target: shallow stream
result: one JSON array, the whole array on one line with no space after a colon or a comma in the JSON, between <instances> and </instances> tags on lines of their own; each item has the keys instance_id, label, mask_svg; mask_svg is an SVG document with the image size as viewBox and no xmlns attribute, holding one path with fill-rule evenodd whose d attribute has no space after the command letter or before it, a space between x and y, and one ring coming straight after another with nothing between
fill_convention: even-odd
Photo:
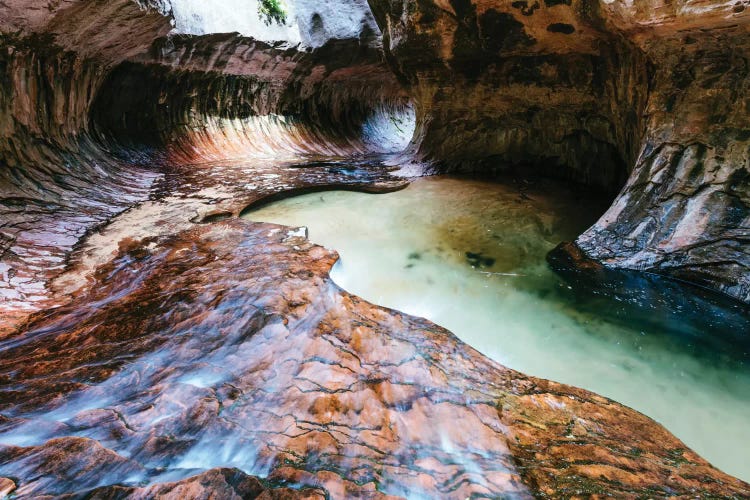
<instances>
[{"instance_id":1,"label":"shallow stream","mask_svg":"<svg viewBox=\"0 0 750 500\"><path fill-rule=\"evenodd\" d=\"M550 269L544 257L561 241L570 241L592 224L607 204L586 199L570 189L547 182L542 186L519 183L503 184L443 177L420 178L404 191L381 195L337 191L304 195L272 203L246 214L247 219L308 227L311 241L339 251L341 258L332 272L332 278L343 288L374 303L430 319L496 361L525 373L588 389L634 408L658 421L714 465L745 480L750 480L750 369L747 345L736 341L746 335L747 317L728 306L701 311L665 303L627 304L617 297L592 297L579 293Z\"/></svg>"}]
</instances>

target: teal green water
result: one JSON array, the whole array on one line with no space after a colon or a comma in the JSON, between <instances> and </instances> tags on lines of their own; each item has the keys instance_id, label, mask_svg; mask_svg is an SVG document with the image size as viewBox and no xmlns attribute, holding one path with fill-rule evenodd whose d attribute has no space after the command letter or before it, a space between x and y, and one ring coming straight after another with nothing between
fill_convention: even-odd
<instances>
[{"instance_id":1,"label":"teal green water","mask_svg":"<svg viewBox=\"0 0 750 500\"><path fill-rule=\"evenodd\" d=\"M246 214L248 219L308 228L311 241L339 251L341 257L331 276L343 288L371 302L430 319L454 332L461 339L498 362L525 373L589 389L634 408L659 421L683 441L722 470L750 481L750 372L743 358L730 351L704 349L678 333L696 329L691 323L662 325L658 321L616 320L617 301L586 304L546 264L545 255L560 242L570 240L588 227L605 208L599 203L585 201L561 187L550 184L538 189L443 177L419 179L404 191L381 195L346 192L316 193L280 201ZM718 334L707 330L705 336Z\"/></svg>"}]
</instances>

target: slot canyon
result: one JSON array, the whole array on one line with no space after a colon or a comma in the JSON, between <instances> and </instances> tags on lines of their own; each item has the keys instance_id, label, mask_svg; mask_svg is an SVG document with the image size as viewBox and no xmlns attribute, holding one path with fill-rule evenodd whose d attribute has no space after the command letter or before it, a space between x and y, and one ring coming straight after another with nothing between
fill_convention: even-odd
<instances>
[{"instance_id":1,"label":"slot canyon","mask_svg":"<svg viewBox=\"0 0 750 500\"><path fill-rule=\"evenodd\" d=\"M750 225L750 0L0 0L0 498L412 498L750 498Z\"/></svg>"}]
</instances>

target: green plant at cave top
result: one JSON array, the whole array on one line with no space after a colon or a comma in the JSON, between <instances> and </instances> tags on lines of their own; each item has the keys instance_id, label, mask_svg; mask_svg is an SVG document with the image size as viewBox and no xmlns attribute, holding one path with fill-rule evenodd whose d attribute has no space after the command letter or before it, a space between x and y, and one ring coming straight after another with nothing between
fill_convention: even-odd
<instances>
[{"instance_id":1,"label":"green plant at cave top","mask_svg":"<svg viewBox=\"0 0 750 500\"><path fill-rule=\"evenodd\" d=\"M259 7L258 11L261 19L265 22L266 25L270 25L274 22L280 25L286 24L287 18L287 14L283 7L282 0L259 0Z\"/></svg>"}]
</instances>

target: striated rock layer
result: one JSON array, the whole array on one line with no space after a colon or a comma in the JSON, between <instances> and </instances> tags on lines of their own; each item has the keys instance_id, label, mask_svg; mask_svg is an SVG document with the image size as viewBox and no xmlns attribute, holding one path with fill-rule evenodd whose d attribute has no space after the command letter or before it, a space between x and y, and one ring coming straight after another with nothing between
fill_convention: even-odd
<instances>
[{"instance_id":1,"label":"striated rock layer","mask_svg":"<svg viewBox=\"0 0 750 500\"><path fill-rule=\"evenodd\" d=\"M392 151L381 137L371 137L362 128L379 113L400 115L408 112L409 102L393 75L385 66L380 52L355 40L333 41L311 52L300 52L297 48L279 47L230 34L196 38L176 36L156 40L149 53L122 65L110 74L91 110L97 130L107 137L166 150L170 161L183 163L232 157L321 155L339 156Z\"/></svg>"},{"instance_id":2,"label":"striated rock layer","mask_svg":"<svg viewBox=\"0 0 750 500\"><path fill-rule=\"evenodd\" d=\"M408 153L453 168L517 164L612 190L632 175L620 203L577 244L608 264L672 270L678 257L701 234L711 235L711 242L689 253L697 264L680 275L742 296L741 254L746 222L746 181L737 167L745 114L721 106L742 95L743 15L735 5L728 17L710 1L685 18L678 7L638 10L628 4L566 1L524 2L369 2L384 35L385 55L370 29L357 38L327 41L314 50L260 42L236 35L175 36L163 1L83 0L60 2L7 0L0 5L0 368L0 491L26 496L284 498L534 496L750 496L750 486L711 467L655 422L621 405L585 391L529 377L499 366L429 322L369 304L337 288L327 276L337 254L309 243L302 230L237 220L244 208L292 193L336 187L380 192L402 188L406 181L391 176L382 159L362 155L398 151L409 139L414 112L418 129ZM657 67L662 57L686 53L682 80ZM684 229L710 206L711 216L698 236ZM656 235L673 235L673 246L654 247ZM693 124L683 130L665 123L671 115ZM643 215L637 236L627 225ZM705 48L718 39L717 55Z\"/></svg>"},{"instance_id":3,"label":"striated rock layer","mask_svg":"<svg viewBox=\"0 0 750 500\"><path fill-rule=\"evenodd\" d=\"M575 243L590 257L608 266L652 271L714 288L746 302L750 301L750 158L750 122L747 98L750 15L745 2L699 1L487 0L370 1L384 35L384 45L391 65L414 97L418 116L418 134L412 148L419 157L435 161L450 170L490 172L510 169L558 176L617 191L628 180L610 211Z\"/></svg>"},{"instance_id":4,"label":"striated rock layer","mask_svg":"<svg viewBox=\"0 0 750 500\"><path fill-rule=\"evenodd\" d=\"M722 291L750 303L750 102L747 98L750 81L747 64L750 53L750 19L743 3L704 2L700 5L690 5L692 1L663 7L658 18L651 21L657 25L650 33L637 28L644 23L643 13L612 3L612 21L633 39L654 64L648 103L644 112L647 121L638 160L626 185L609 211L575 243L589 256L607 265L656 271Z\"/></svg>"},{"instance_id":5,"label":"striated rock layer","mask_svg":"<svg viewBox=\"0 0 750 500\"><path fill-rule=\"evenodd\" d=\"M122 211L157 194L171 165L249 156L296 157L302 155L348 156L369 151L389 152L409 137L385 141L380 128L391 120L409 120L412 111L393 74L386 68L380 51L359 39L330 42L314 52L297 47L275 46L234 35L213 35L202 37L166 37L171 28L168 18L128 0L109 1L81 1L52 6L32 6L27 2L7 2L0 5L0 75L0 155L0 311L7 320L0 324L0 336L33 310L54 305L49 295L49 282L65 268L69 254L84 236Z\"/></svg>"},{"instance_id":6,"label":"striated rock layer","mask_svg":"<svg viewBox=\"0 0 750 500\"><path fill-rule=\"evenodd\" d=\"M130 1L63 4L44 2L4 2L0 7L0 314L9 321L0 322L0 335L8 331L13 318L21 318L30 311L49 304L46 282L64 268L67 255L87 231L148 196L150 187L158 176L155 169L144 166L143 158L133 155L125 162L115 158L90 133L90 110L98 89L113 64L147 46L154 32L167 33L170 24L160 16L151 15ZM112 27L105 36L98 27L104 25Z\"/></svg>"}]
</instances>

